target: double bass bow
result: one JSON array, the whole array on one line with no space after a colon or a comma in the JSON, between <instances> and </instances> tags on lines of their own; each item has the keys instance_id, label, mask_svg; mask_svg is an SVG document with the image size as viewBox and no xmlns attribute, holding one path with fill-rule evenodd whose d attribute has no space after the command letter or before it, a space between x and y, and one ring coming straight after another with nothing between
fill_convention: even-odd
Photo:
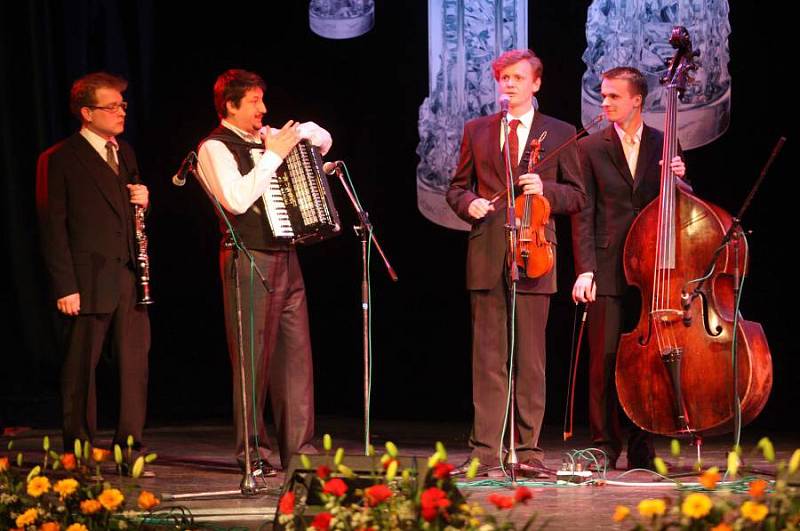
<instances>
[{"instance_id":1,"label":"double bass bow","mask_svg":"<svg viewBox=\"0 0 800 531\"><path fill-rule=\"evenodd\" d=\"M635 424L646 431L669 436L687 435L698 441L705 435L730 432L734 426L748 423L758 415L766 403L772 384L771 356L761 324L741 319L736 306L737 282L747 271L747 241L744 233L736 227L729 243L717 250L734 221L728 213L676 186L676 178L668 163L678 153L677 132L678 97L685 89L697 55L686 29L676 25L669 41L676 51L664 80L666 106L660 194L658 198L645 207L632 224L625 243L623 262L626 281L641 291L642 308L637 325L632 331L621 336L616 359L616 384L620 403L628 416ZM701 281L694 293L703 303L686 302L686 288Z\"/></svg>"}]
</instances>

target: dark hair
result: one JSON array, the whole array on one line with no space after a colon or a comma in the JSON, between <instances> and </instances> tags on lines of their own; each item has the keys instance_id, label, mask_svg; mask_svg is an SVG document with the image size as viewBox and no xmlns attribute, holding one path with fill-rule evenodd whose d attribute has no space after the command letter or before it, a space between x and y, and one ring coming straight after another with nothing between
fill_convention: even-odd
<instances>
[{"instance_id":1,"label":"dark hair","mask_svg":"<svg viewBox=\"0 0 800 531\"><path fill-rule=\"evenodd\" d=\"M629 88L632 95L641 95L643 108L648 92L648 86L645 78L641 71L633 67L625 66L612 68L601 75L602 80L609 79L623 79L629 81Z\"/></svg>"},{"instance_id":2,"label":"dark hair","mask_svg":"<svg viewBox=\"0 0 800 531\"><path fill-rule=\"evenodd\" d=\"M73 83L70 93L70 110L77 118L82 120L81 112L81 108L97 104L96 90L103 88L110 88L122 92L126 90L128 83L125 79L105 72L97 72L88 74L80 78Z\"/></svg>"},{"instance_id":3,"label":"dark hair","mask_svg":"<svg viewBox=\"0 0 800 531\"><path fill-rule=\"evenodd\" d=\"M239 107L242 99L247 91L259 87L262 91L266 91L266 85L263 79L255 73L240 69L229 69L221 74L217 79L214 86L214 101L216 111L220 119L227 117L227 110L226 103L231 102L235 108Z\"/></svg>"},{"instance_id":4,"label":"dark hair","mask_svg":"<svg viewBox=\"0 0 800 531\"><path fill-rule=\"evenodd\" d=\"M542 62L531 49L516 49L507 51L502 54L492 62L492 68L495 80L499 81L500 72L507 67L521 61L528 61L532 68L534 80L539 79L543 71L543 66Z\"/></svg>"}]
</instances>

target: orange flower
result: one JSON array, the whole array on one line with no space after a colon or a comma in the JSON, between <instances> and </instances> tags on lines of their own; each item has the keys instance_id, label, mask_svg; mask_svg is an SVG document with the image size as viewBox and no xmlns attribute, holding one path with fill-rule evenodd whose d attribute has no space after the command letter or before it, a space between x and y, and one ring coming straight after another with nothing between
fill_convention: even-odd
<instances>
[{"instance_id":1,"label":"orange flower","mask_svg":"<svg viewBox=\"0 0 800 531\"><path fill-rule=\"evenodd\" d=\"M711 529L711 531L733 531L732 527L728 524L724 522L722 522L716 526Z\"/></svg>"},{"instance_id":2,"label":"orange flower","mask_svg":"<svg viewBox=\"0 0 800 531\"><path fill-rule=\"evenodd\" d=\"M80 502L81 512L86 515L90 515L95 513L99 511L102 507L101 503L94 499L88 499Z\"/></svg>"},{"instance_id":3,"label":"orange flower","mask_svg":"<svg viewBox=\"0 0 800 531\"><path fill-rule=\"evenodd\" d=\"M75 523L67 527L66 531L88 531L88 530L84 525L79 523Z\"/></svg>"},{"instance_id":4,"label":"orange flower","mask_svg":"<svg viewBox=\"0 0 800 531\"><path fill-rule=\"evenodd\" d=\"M49 491L51 486L48 478L44 476L36 476L29 481L27 485L27 492L31 497L37 498Z\"/></svg>"},{"instance_id":5,"label":"orange flower","mask_svg":"<svg viewBox=\"0 0 800 531\"><path fill-rule=\"evenodd\" d=\"M515 502L525 504L529 500L533 498L533 493L529 488L524 486L519 486L516 490L514 494L514 498Z\"/></svg>"},{"instance_id":6,"label":"orange flower","mask_svg":"<svg viewBox=\"0 0 800 531\"><path fill-rule=\"evenodd\" d=\"M760 498L764 495L766 491L769 486L768 482L762 479L756 479L758 480L751 481L749 485L749 495L754 498Z\"/></svg>"},{"instance_id":7,"label":"orange flower","mask_svg":"<svg viewBox=\"0 0 800 531\"><path fill-rule=\"evenodd\" d=\"M117 489L105 489L98 497L98 500L103 507L110 512L116 510L121 505L124 500L123 494Z\"/></svg>"},{"instance_id":8,"label":"orange flower","mask_svg":"<svg viewBox=\"0 0 800 531\"><path fill-rule=\"evenodd\" d=\"M711 467L702 473L699 480L702 486L708 490L712 490L716 488L717 484L721 480L721 475L717 467Z\"/></svg>"},{"instance_id":9,"label":"orange flower","mask_svg":"<svg viewBox=\"0 0 800 531\"><path fill-rule=\"evenodd\" d=\"M111 455L111 451L106 449L98 448L93 447L91 451L92 460L96 463L101 463L107 461Z\"/></svg>"},{"instance_id":10,"label":"orange flower","mask_svg":"<svg viewBox=\"0 0 800 531\"><path fill-rule=\"evenodd\" d=\"M3 457L1 458L0 459L0 473L5 472L9 469L9 461L8 457Z\"/></svg>"},{"instance_id":11,"label":"orange flower","mask_svg":"<svg viewBox=\"0 0 800 531\"><path fill-rule=\"evenodd\" d=\"M79 484L75 479L71 478L66 478L55 483L53 490L59 494L62 500L68 497L74 493L77 489Z\"/></svg>"},{"instance_id":12,"label":"orange flower","mask_svg":"<svg viewBox=\"0 0 800 531\"><path fill-rule=\"evenodd\" d=\"M627 506L617 505L614 512L612 518L614 522L620 522L626 519L630 514L630 510Z\"/></svg>"},{"instance_id":13,"label":"orange flower","mask_svg":"<svg viewBox=\"0 0 800 531\"><path fill-rule=\"evenodd\" d=\"M30 525L34 523L38 517L38 508L30 508L16 518L15 522L18 527L23 529Z\"/></svg>"},{"instance_id":14,"label":"orange flower","mask_svg":"<svg viewBox=\"0 0 800 531\"><path fill-rule=\"evenodd\" d=\"M56 522L47 522L43 524L40 526L39 531L60 531L60 525Z\"/></svg>"},{"instance_id":15,"label":"orange flower","mask_svg":"<svg viewBox=\"0 0 800 531\"><path fill-rule=\"evenodd\" d=\"M60 458L61 463L65 470L70 471L76 469L76 462L75 455L71 453L64 453Z\"/></svg>"},{"instance_id":16,"label":"orange flower","mask_svg":"<svg viewBox=\"0 0 800 531\"><path fill-rule=\"evenodd\" d=\"M138 499L138 503L139 507L143 510L149 510L156 506L160 504L160 500L152 493L143 489Z\"/></svg>"}]
</instances>

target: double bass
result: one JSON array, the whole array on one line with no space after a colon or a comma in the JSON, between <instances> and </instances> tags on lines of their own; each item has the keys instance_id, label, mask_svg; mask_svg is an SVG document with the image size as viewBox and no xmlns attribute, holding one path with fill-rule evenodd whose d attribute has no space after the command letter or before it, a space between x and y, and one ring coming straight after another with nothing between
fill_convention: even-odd
<instances>
[{"instance_id":1,"label":"double bass","mask_svg":"<svg viewBox=\"0 0 800 531\"><path fill-rule=\"evenodd\" d=\"M728 213L676 186L676 178L668 163L678 153L677 132L678 97L685 90L691 72L696 69L690 37L686 29L679 26L673 29L670 43L676 51L664 79L666 112L659 197L645 207L632 224L624 248L624 271L627 282L640 290L643 304L638 323L632 331L621 336L616 361L616 384L620 403L630 419L643 430L669 436L687 436L700 440L705 435L725 433L754 419L766 404L772 385L771 357L765 335L759 323L743 320L736 312L736 280L747 271L747 240L737 225L729 244L719 247L734 220ZM687 295L689 291L697 295L696 303Z\"/></svg>"}]
</instances>

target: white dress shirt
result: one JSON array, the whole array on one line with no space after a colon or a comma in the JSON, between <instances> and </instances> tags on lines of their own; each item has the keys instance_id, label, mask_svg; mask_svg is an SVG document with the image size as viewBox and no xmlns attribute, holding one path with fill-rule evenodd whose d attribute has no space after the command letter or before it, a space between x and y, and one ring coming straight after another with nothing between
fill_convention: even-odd
<instances>
[{"instance_id":1,"label":"white dress shirt","mask_svg":"<svg viewBox=\"0 0 800 531\"><path fill-rule=\"evenodd\" d=\"M201 145L198 155L198 175L208 191L213 194L226 210L236 215L244 214L268 189L276 171L284 160L272 150L262 148L249 150L254 164L253 169L245 175L241 174L233 154L224 143L218 140L208 140ZM321 154L327 153L332 144L331 136L327 131L313 122L304 122L297 127L301 138L310 140L312 144L319 147ZM262 144L262 137L267 134L267 127L262 128L257 136L246 132L223 119L221 125L225 127L247 142ZM269 129L270 134L276 134L277 130Z\"/></svg>"},{"instance_id":2,"label":"white dress shirt","mask_svg":"<svg viewBox=\"0 0 800 531\"><path fill-rule=\"evenodd\" d=\"M635 177L643 129L643 122L638 128L634 135L632 136L627 133L616 123L614 123L614 127L621 141L623 149L632 177Z\"/></svg>"},{"instance_id":3,"label":"white dress shirt","mask_svg":"<svg viewBox=\"0 0 800 531\"><path fill-rule=\"evenodd\" d=\"M518 152L517 154L518 160L514 161L517 166L521 160L523 153L527 147L527 141L534 117L535 112L533 106L529 111L518 117L513 116L511 113L506 114L509 124L515 119L520 121L520 123L517 127L516 132L518 140ZM502 152L505 139L501 125L500 140L500 146ZM512 133L509 127L509 134L513 134Z\"/></svg>"}]
</instances>

